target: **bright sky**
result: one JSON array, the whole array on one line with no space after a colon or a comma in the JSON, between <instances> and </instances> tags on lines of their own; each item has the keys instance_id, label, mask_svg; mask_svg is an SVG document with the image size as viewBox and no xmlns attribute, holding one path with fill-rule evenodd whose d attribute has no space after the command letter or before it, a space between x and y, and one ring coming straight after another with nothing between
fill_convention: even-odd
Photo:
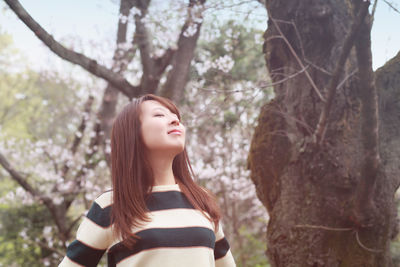
<instances>
[{"instance_id":1,"label":"bright sky","mask_svg":"<svg viewBox=\"0 0 400 267\"><path fill-rule=\"evenodd\" d=\"M82 40L80 45L84 48L84 53L95 57L96 49L87 46L88 43L97 46L98 54L109 53L110 58L113 51L108 48L114 46L118 16L118 0L70 0L66 1L56 0L21 0L20 2L31 15L38 22L59 41L67 40L77 35ZM396 25L400 25L400 14L397 13L381 0L379 0L374 24L372 32L372 41L373 65L375 69L381 66L400 51L400 35ZM44 65L53 55L49 55L49 51L23 23L17 19L15 15L10 11L4 12L6 4L0 1L0 9L2 9L0 16L0 29L13 35L15 44L27 57L34 65ZM266 12L258 11L258 16L266 16ZM267 24L259 24L259 29L264 29ZM393 0L395 7L400 10L400 5ZM165 1L153 0L153 2L166 3ZM168 0L175 4L176 0Z\"/></svg>"}]
</instances>

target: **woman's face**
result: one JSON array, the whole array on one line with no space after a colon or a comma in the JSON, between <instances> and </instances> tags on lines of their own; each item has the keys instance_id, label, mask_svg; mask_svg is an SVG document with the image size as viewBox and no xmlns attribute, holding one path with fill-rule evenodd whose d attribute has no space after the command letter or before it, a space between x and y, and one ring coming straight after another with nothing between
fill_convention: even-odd
<instances>
[{"instance_id":1,"label":"woman's face","mask_svg":"<svg viewBox=\"0 0 400 267\"><path fill-rule=\"evenodd\" d=\"M178 117L167 108L157 101L153 100L148 100L141 103L140 107L141 111L140 122L141 120L141 133L143 137L144 144L150 152L170 152L176 155L183 151L185 143L185 128L179 121Z\"/></svg>"}]
</instances>

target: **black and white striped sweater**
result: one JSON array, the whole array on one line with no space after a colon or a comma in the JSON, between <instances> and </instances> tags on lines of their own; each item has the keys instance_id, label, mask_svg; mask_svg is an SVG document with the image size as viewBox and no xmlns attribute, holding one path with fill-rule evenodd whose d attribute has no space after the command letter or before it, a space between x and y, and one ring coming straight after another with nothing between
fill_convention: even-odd
<instances>
[{"instance_id":1,"label":"black and white striped sweater","mask_svg":"<svg viewBox=\"0 0 400 267\"><path fill-rule=\"evenodd\" d=\"M106 192L95 200L91 208L79 227L76 239L68 247L66 256L58 267L75 266L96 266L105 252L107 252L108 266L153 267L231 267L236 266L227 241L220 226L216 233L214 226L200 211L195 209L180 190L179 185L154 186L151 194L146 203L151 221L145 223L137 229L133 229L133 233L140 237L133 249L129 249L122 245L120 240L113 238L110 220L110 213L112 205L112 192Z\"/></svg>"}]
</instances>

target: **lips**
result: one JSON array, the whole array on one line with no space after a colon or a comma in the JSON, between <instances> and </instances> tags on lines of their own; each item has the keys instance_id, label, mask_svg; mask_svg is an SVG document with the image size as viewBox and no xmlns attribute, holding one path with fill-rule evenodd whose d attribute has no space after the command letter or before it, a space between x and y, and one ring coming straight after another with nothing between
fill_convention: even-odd
<instances>
[{"instance_id":1,"label":"lips","mask_svg":"<svg viewBox=\"0 0 400 267\"><path fill-rule=\"evenodd\" d=\"M174 130L170 130L168 133L168 134L175 133L180 133L181 135L182 131L177 129L172 129Z\"/></svg>"}]
</instances>

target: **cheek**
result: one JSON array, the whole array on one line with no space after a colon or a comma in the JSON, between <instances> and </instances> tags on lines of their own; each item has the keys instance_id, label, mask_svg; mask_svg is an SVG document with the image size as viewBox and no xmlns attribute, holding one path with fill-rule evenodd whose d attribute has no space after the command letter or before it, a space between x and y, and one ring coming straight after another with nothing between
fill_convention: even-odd
<instances>
[{"instance_id":1,"label":"cheek","mask_svg":"<svg viewBox=\"0 0 400 267\"><path fill-rule=\"evenodd\" d=\"M165 130L161 124L153 123L149 122L142 125L141 131L143 138L144 143L148 146L152 144L157 143L157 141L161 141L159 140L165 137L163 135L165 131Z\"/></svg>"}]
</instances>

